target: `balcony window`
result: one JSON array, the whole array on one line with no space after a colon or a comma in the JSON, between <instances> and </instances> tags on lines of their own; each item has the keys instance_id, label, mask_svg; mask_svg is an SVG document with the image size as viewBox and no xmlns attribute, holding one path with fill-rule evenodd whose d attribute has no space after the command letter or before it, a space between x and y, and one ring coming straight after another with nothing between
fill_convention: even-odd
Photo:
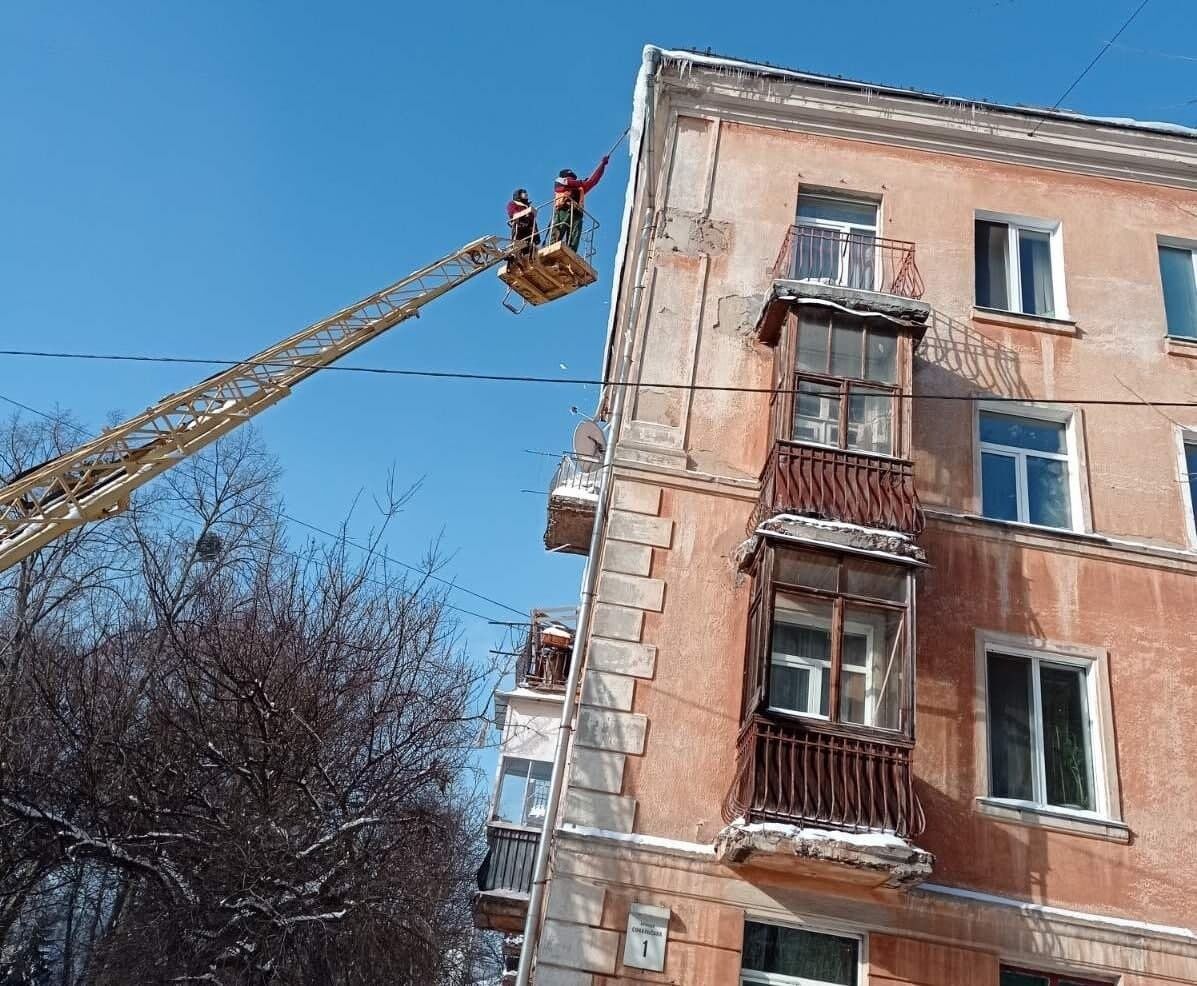
<instances>
[{"instance_id":1,"label":"balcony window","mask_svg":"<svg viewBox=\"0 0 1197 986\"><path fill-rule=\"evenodd\" d=\"M799 197L796 223L805 231L801 248L794 252L794 264L792 274L794 278L861 290L877 291L880 268L877 252L877 204L873 202L813 194L802 193Z\"/></svg>"},{"instance_id":2,"label":"balcony window","mask_svg":"<svg viewBox=\"0 0 1197 986\"><path fill-rule=\"evenodd\" d=\"M546 811L552 763L506 756L503 761L494 812L494 820L527 827L538 827L542 824Z\"/></svg>"},{"instance_id":3,"label":"balcony window","mask_svg":"<svg viewBox=\"0 0 1197 986\"><path fill-rule=\"evenodd\" d=\"M1093 671L1091 662L1077 663L1039 654L1017 654L995 651L987 654L987 680L990 780L990 796L1034 806L1089 812L1097 810L1094 763L1095 753L1091 720L1090 677Z\"/></svg>"},{"instance_id":4,"label":"balcony window","mask_svg":"<svg viewBox=\"0 0 1197 986\"><path fill-rule=\"evenodd\" d=\"M983 410L979 417L982 514L986 517L1065 529L1074 529L1075 515L1067 421Z\"/></svg>"},{"instance_id":5,"label":"balcony window","mask_svg":"<svg viewBox=\"0 0 1197 986\"><path fill-rule=\"evenodd\" d=\"M745 926L741 980L741 984L767 984L771 986L857 986L859 978L860 939L770 924L747 921Z\"/></svg>"},{"instance_id":6,"label":"balcony window","mask_svg":"<svg viewBox=\"0 0 1197 986\"><path fill-rule=\"evenodd\" d=\"M790 436L793 440L885 455L894 454L899 341L896 332L826 308L804 310L799 317L795 361L793 415Z\"/></svg>"},{"instance_id":7,"label":"balcony window","mask_svg":"<svg viewBox=\"0 0 1197 986\"><path fill-rule=\"evenodd\" d=\"M771 712L869 728L899 731L908 729L912 687L907 628L911 576L901 565L810 551L773 549L764 575L757 579L750 623L750 677L748 714L763 708Z\"/></svg>"},{"instance_id":8,"label":"balcony window","mask_svg":"<svg viewBox=\"0 0 1197 986\"><path fill-rule=\"evenodd\" d=\"M979 213L975 223L975 274L976 304L981 307L1052 318L1067 318L1064 291L1062 248L1059 223Z\"/></svg>"},{"instance_id":9,"label":"balcony window","mask_svg":"<svg viewBox=\"0 0 1197 986\"><path fill-rule=\"evenodd\" d=\"M1197 250L1187 246L1171 245L1161 243L1158 247L1160 268L1164 297L1168 335L1189 338L1197 338Z\"/></svg>"}]
</instances>

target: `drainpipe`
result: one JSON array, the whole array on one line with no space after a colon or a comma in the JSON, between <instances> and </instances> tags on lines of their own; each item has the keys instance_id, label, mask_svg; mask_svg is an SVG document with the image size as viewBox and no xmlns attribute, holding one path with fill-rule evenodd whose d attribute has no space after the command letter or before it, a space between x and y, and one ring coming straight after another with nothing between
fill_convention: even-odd
<instances>
[{"instance_id":1,"label":"drainpipe","mask_svg":"<svg viewBox=\"0 0 1197 986\"><path fill-rule=\"evenodd\" d=\"M594 523L583 578L578 618L557 738L546 809L535 860L527 915L515 986L529 986L533 955L538 946L547 886L549 860L558 816L577 703L577 694L599 572L598 557L613 487L612 478L615 454L625 404L635 331L643 295L648 242L651 234L654 214L652 176L647 152L644 171L646 177L643 227L640 233L633 291L615 383L608 440L602 462ZM659 58L659 50L650 47L645 50L642 70L645 80L642 140L651 153L653 116L653 78ZM640 163L633 161L633 169Z\"/></svg>"}]
</instances>

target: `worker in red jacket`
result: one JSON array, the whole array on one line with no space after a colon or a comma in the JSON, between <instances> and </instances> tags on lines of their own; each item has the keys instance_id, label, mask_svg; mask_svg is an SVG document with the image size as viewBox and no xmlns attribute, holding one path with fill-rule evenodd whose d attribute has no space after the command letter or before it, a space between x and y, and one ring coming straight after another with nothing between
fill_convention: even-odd
<instances>
[{"instance_id":1,"label":"worker in red jacket","mask_svg":"<svg viewBox=\"0 0 1197 986\"><path fill-rule=\"evenodd\" d=\"M605 155L591 176L584 180L579 180L575 172L569 169L562 169L554 183L554 212L549 242L565 241L572 250L577 250L582 230L585 194L598 184L609 162Z\"/></svg>"},{"instance_id":2,"label":"worker in red jacket","mask_svg":"<svg viewBox=\"0 0 1197 986\"><path fill-rule=\"evenodd\" d=\"M530 201L526 190L521 188L515 190L506 208L512 243L519 246L519 256L529 256L535 246L540 246L540 237L536 222L537 211Z\"/></svg>"}]
</instances>

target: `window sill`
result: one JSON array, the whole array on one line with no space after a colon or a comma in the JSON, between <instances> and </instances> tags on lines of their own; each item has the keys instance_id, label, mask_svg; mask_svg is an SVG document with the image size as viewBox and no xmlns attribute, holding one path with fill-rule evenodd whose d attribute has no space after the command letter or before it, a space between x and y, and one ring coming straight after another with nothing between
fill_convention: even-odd
<instances>
[{"instance_id":1,"label":"window sill","mask_svg":"<svg viewBox=\"0 0 1197 986\"><path fill-rule=\"evenodd\" d=\"M982 323L1022 329L1031 329L1075 337L1080 335L1076 322L1072 320L1036 315L1030 315L1011 311L974 306L972 317L974 321Z\"/></svg>"},{"instance_id":2,"label":"window sill","mask_svg":"<svg viewBox=\"0 0 1197 986\"><path fill-rule=\"evenodd\" d=\"M1029 805L1002 799L981 796L976 798L978 809L981 813L1000 820L1055 831L1063 832L1125 844L1130 842L1130 828L1118 820L1059 809Z\"/></svg>"},{"instance_id":3,"label":"window sill","mask_svg":"<svg viewBox=\"0 0 1197 986\"><path fill-rule=\"evenodd\" d=\"M1165 337L1165 352L1171 355L1190 358L1197 358L1197 337L1188 337L1169 335Z\"/></svg>"}]
</instances>

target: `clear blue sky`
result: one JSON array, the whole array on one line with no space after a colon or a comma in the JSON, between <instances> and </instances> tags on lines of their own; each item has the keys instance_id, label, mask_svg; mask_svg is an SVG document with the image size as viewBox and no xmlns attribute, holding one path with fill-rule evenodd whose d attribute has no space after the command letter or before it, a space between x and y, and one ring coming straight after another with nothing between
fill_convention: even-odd
<instances>
[{"instance_id":1,"label":"clear blue sky","mask_svg":"<svg viewBox=\"0 0 1197 986\"><path fill-rule=\"evenodd\" d=\"M1050 105L1129 14L1136 0L982 0L784 4L650 3L140 2L9 3L0 14L0 302L4 347L228 357L245 356L482 234L503 229L502 209L512 188L522 184L544 199L559 168L590 169L628 122L632 84L644 42L698 48L815 71L1007 102ZM596 395L581 388L450 382L328 374L308 382L258 424L282 463L288 511L320 526L335 527L359 492L381 489L390 465L424 488L390 536L388 551L414 561L442 530L454 578L520 608L576 601L580 562L542 551L545 499L520 490L546 490L553 462L523 451L563 449L575 422L570 405L592 409ZM598 287L516 319L500 307L500 284L486 275L350 359L371 365L545 375L598 375L627 159L622 151L589 202L601 222ZM1075 110L1197 124L1197 5L1190 0L1154 0L1066 103ZM113 410L133 412L206 374L201 368L10 359L0 361L0 394L43 408L66 406L91 425ZM482 650L495 642L493 630L472 619L466 626L470 646ZM459 603L502 618L503 611L457 596ZM373 519L363 510L353 529L364 534Z\"/></svg>"}]
</instances>

